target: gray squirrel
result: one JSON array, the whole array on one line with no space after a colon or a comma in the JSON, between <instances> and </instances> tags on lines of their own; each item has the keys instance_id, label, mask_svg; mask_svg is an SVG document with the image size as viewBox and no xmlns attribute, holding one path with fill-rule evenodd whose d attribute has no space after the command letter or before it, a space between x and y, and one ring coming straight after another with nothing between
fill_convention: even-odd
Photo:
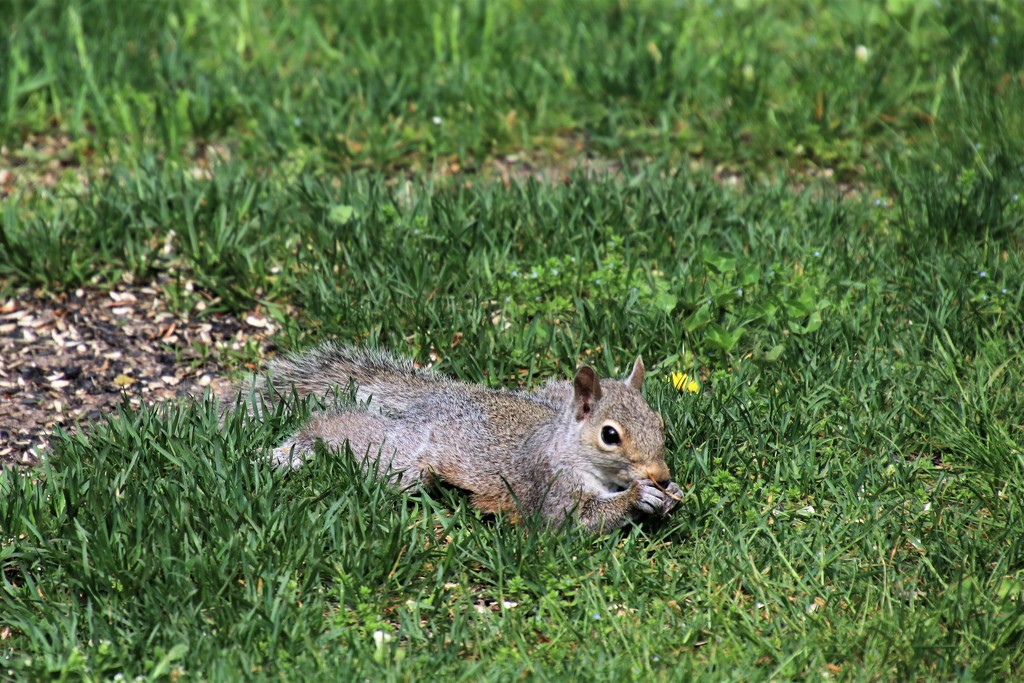
<instances>
[{"instance_id":1,"label":"gray squirrel","mask_svg":"<svg viewBox=\"0 0 1024 683\"><path fill-rule=\"evenodd\" d=\"M385 352L328 342L307 351L273 359L266 373L237 388L236 396L272 406L293 396L323 399L354 384L359 405L330 407L319 412L269 456L275 466L297 468L311 455L317 442L341 450L346 442L368 471L375 465L385 481L407 488L443 482L469 492L474 506L488 513L507 512L513 519L538 513L544 520L558 524L572 514L583 528L594 532L609 531L641 518L666 516L681 498L682 490L672 481L664 456L664 422L640 394L645 368L639 356L626 380L600 379L590 366L579 367L572 381L551 381L534 392L493 389L452 379Z\"/></svg>"}]
</instances>

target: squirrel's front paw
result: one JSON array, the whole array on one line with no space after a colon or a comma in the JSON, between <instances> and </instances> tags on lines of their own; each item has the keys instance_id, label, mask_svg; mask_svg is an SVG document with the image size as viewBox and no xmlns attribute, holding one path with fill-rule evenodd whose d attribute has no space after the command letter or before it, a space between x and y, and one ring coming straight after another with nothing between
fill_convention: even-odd
<instances>
[{"instance_id":1,"label":"squirrel's front paw","mask_svg":"<svg viewBox=\"0 0 1024 683\"><path fill-rule=\"evenodd\" d=\"M667 486L663 487L652 481L642 480L633 484L640 487L639 498L636 504L636 509L643 514L647 515L666 516L683 497L683 492L675 482L670 482Z\"/></svg>"},{"instance_id":2,"label":"squirrel's front paw","mask_svg":"<svg viewBox=\"0 0 1024 683\"><path fill-rule=\"evenodd\" d=\"M666 516L678 503L682 501L685 496L684 492L674 481L670 481L667 487L665 487L666 498L665 502L666 506L661 513Z\"/></svg>"}]
</instances>

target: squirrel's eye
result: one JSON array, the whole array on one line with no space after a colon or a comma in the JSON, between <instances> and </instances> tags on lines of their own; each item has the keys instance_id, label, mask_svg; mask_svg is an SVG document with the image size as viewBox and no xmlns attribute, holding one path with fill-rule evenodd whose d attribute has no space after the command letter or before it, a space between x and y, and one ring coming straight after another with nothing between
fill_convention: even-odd
<instances>
[{"instance_id":1,"label":"squirrel's eye","mask_svg":"<svg viewBox=\"0 0 1024 683\"><path fill-rule=\"evenodd\" d=\"M601 431L601 439L604 444L610 446L615 446L621 444L621 439L617 430L613 426L605 425Z\"/></svg>"}]
</instances>

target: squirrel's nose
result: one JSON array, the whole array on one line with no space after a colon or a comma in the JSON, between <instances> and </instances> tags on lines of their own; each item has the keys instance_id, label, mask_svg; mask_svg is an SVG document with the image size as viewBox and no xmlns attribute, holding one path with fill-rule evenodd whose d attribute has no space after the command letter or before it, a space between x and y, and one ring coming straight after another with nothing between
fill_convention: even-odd
<instances>
[{"instance_id":1,"label":"squirrel's nose","mask_svg":"<svg viewBox=\"0 0 1024 683\"><path fill-rule=\"evenodd\" d=\"M671 483L671 477L667 467L665 465L660 467L646 469L646 473L648 478L653 480L659 484L657 485L664 487Z\"/></svg>"}]
</instances>

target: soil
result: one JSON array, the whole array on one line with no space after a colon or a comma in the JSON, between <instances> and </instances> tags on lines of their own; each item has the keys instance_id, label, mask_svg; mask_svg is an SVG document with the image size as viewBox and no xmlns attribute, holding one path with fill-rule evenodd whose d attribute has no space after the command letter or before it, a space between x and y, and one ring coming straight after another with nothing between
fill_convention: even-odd
<instances>
[{"instance_id":1,"label":"soil","mask_svg":"<svg viewBox=\"0 0 1024 683\"><path fill-rule=\"evenodd\" d=\"M199 396L208 388L216 392L228 386L217 360L243 351L249 343L255 343L261 355L272 348L267 340L273 331L272 323L256 314L240 319L234 315L193 311L188 314L172 313L156 287L125 285L111 291L82 290L51 296L28 292L0 303L0 466L35 466L49 451L55 427L71 431L114 414L125 401L134 406Z\"/></svg>"}]
</instances>

